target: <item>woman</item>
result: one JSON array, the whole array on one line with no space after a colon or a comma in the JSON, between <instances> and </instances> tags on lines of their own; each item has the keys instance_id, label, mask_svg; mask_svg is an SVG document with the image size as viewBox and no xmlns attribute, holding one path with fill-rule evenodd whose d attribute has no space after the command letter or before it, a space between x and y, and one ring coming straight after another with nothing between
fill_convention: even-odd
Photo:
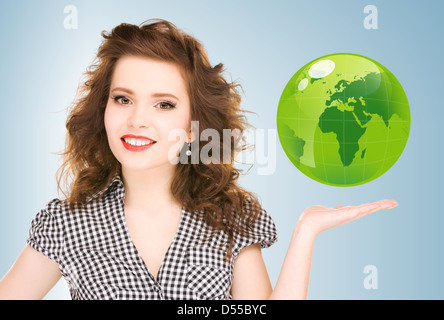
<instances>
[{"instance_id":1,"label":"woman","mask_svg":"<svg viewBox=\"0 0 444 320\"><path fill-rule=\"evenodd\" d=\"M227 82L222 76L223 68L221 64L212 67L201 44L166 21L157 20L138 25L121 24L108 33L103 33L104 41L98 50L97 63L89 69L79 97L67 119L67 143L58 183L72 179L64 200L54 199L33 219L27 244L10 270L0 282L0 299L41 299L63 275L67 281L74 299L306 299L312 251L315 238L320 232L345 223L380 209L396 206L396 201L388 200L356 206L329 208L322 206L310 207L302 213L296 226L277 282L273 291L260 250L271 245L277 240L275 224L253 194L241 188L237 183L239 172L233 165L236 152L245 148L236 134L221 142L214 135L203 139L196 133L211 129L223 136L224 128L241 133L248 125L239 108L240 100L236 84ZM205 149L211 142L211 150Z\"/></svg>"}]
</instances>

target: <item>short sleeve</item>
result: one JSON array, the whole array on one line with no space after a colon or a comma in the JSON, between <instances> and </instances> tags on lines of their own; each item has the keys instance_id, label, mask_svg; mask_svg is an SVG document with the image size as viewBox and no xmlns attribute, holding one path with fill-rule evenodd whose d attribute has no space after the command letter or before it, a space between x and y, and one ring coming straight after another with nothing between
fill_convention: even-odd
<instances>
[{"instance_id":1,"label":"short sleeve","mask_svg":"<svg viewBox=\"0 0 444 320\"><path fill-rule=\"evenodd\" d=\"M38 212L34 219L32 220L28 238L26 243L36 250L40 252L55 262L60 263L60 258L64 240L63 233L63 225L61 221L61 208L59 199L54 199L47 204L45 208Z\"/></svg>"},{"instance_id":2,"label":"short sleeve","mask_svg":"<svg viewBox=\"0 0 444 320\"><path fill-rule=\"evenodd\" d=\"M261 244L261 248L265 248L269 247L274 244L277 240L277 230L274 221L265 209L261 208L260 207L260 211L256 219L253 224L245 228L245 233L239 234L237 236L236 245L234 249L234 254L236 255L244 248L252 244L257 243ZM248 200L245 207L248 211L250 203Z\"/></svg>"}]
</instances>

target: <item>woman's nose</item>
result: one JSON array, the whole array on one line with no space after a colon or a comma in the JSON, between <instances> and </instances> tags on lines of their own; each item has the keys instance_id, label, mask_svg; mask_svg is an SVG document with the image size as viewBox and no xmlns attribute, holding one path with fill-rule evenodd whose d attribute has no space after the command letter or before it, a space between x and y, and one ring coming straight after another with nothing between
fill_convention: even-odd
<instances>
[{"instance_id":1,"label":"woman's nose","mask_svg":"<svg viewBox=\"0 0 444 320\"><path fill-rule=\"evenodd\" d=\"M144 127L148 127L149 123L148 124L149 120L148 112L147 108L140 105L134 105L128 117L127 122L128 126L137 128Z\"/></svg>"}]
</instances>

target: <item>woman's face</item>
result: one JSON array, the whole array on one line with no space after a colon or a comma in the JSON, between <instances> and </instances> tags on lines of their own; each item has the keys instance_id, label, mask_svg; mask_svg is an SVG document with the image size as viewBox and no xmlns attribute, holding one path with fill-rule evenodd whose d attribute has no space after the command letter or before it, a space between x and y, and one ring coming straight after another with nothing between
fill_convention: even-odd
<instances>
[{"instance_id":1,"label":"woman's face","mask_svg":"<svg viewBox=\"0 0 444 320\"><path fill-rule=\"evenodd\" d=\"M111 151L121 164L123 169L140 171L166 165L173 166L172 155L176 155L181 147L177 132L187 133L190 129L190 104L185 81L178 67L171 63L163 62L143 57L125 56L117 61L113 74L110 87L110 93L104 116L105 127ZM182 141L187 138L182 135Z\"/></svg>"}]
</instances>

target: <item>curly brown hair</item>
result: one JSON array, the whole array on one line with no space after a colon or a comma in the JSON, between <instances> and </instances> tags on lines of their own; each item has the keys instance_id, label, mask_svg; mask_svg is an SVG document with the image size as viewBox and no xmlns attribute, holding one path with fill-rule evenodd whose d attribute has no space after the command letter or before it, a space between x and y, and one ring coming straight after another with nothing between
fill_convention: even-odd
<instances>
[{"instance_id":1,"label":"curly brown hair","mask_svg":"<svg viewBox=\"0 0 444 320\"><path fill-rule=\"evenodd\" d=\"M240 109L241 98L238 90L241 86L233 82L227 82L223 76L224 66L220 63L212 67L204 47L193 37L185 33L168 21L158 19L146 21L139 26L125 23L118 25L110 32L102 31L103 41L99 48L95 63L88 68L85 74L86 79L79 88L80 95L73 104L66 123L67 132L66 145L63 153L64 161L58 172L57 184L70 204L83 204L91 195L103 192L116 174L121 174L121 166L109 148L104 122L104 114L108 99L112 74L118 59L124 56L140 56L172 63L178 66L185 76L191 108L191 120L199 122L199 133L208 128L216 130L222 138L224 129L244 131L249 125L244 114L247 111ZM206 221L217 230L223 230L228 234L229 244L227 254L231 254L234 232L244 233L243 226L253 224L261 208L256 196L242 188L236 181L242 171L234 166L236 153L248 148L243 137L239 139L232 137L219 143L221 159L229 154L231 161L219 161L206 164L201 161L187 164L179 162L176 167L171 187L172 196L190 212L198 211L204 212ZM60 185L63 179L69 187L66 193ZM198 141L199 152L205 142ZM250 210L244 210L248 201Z\"/></svg>"}]
</instances>

